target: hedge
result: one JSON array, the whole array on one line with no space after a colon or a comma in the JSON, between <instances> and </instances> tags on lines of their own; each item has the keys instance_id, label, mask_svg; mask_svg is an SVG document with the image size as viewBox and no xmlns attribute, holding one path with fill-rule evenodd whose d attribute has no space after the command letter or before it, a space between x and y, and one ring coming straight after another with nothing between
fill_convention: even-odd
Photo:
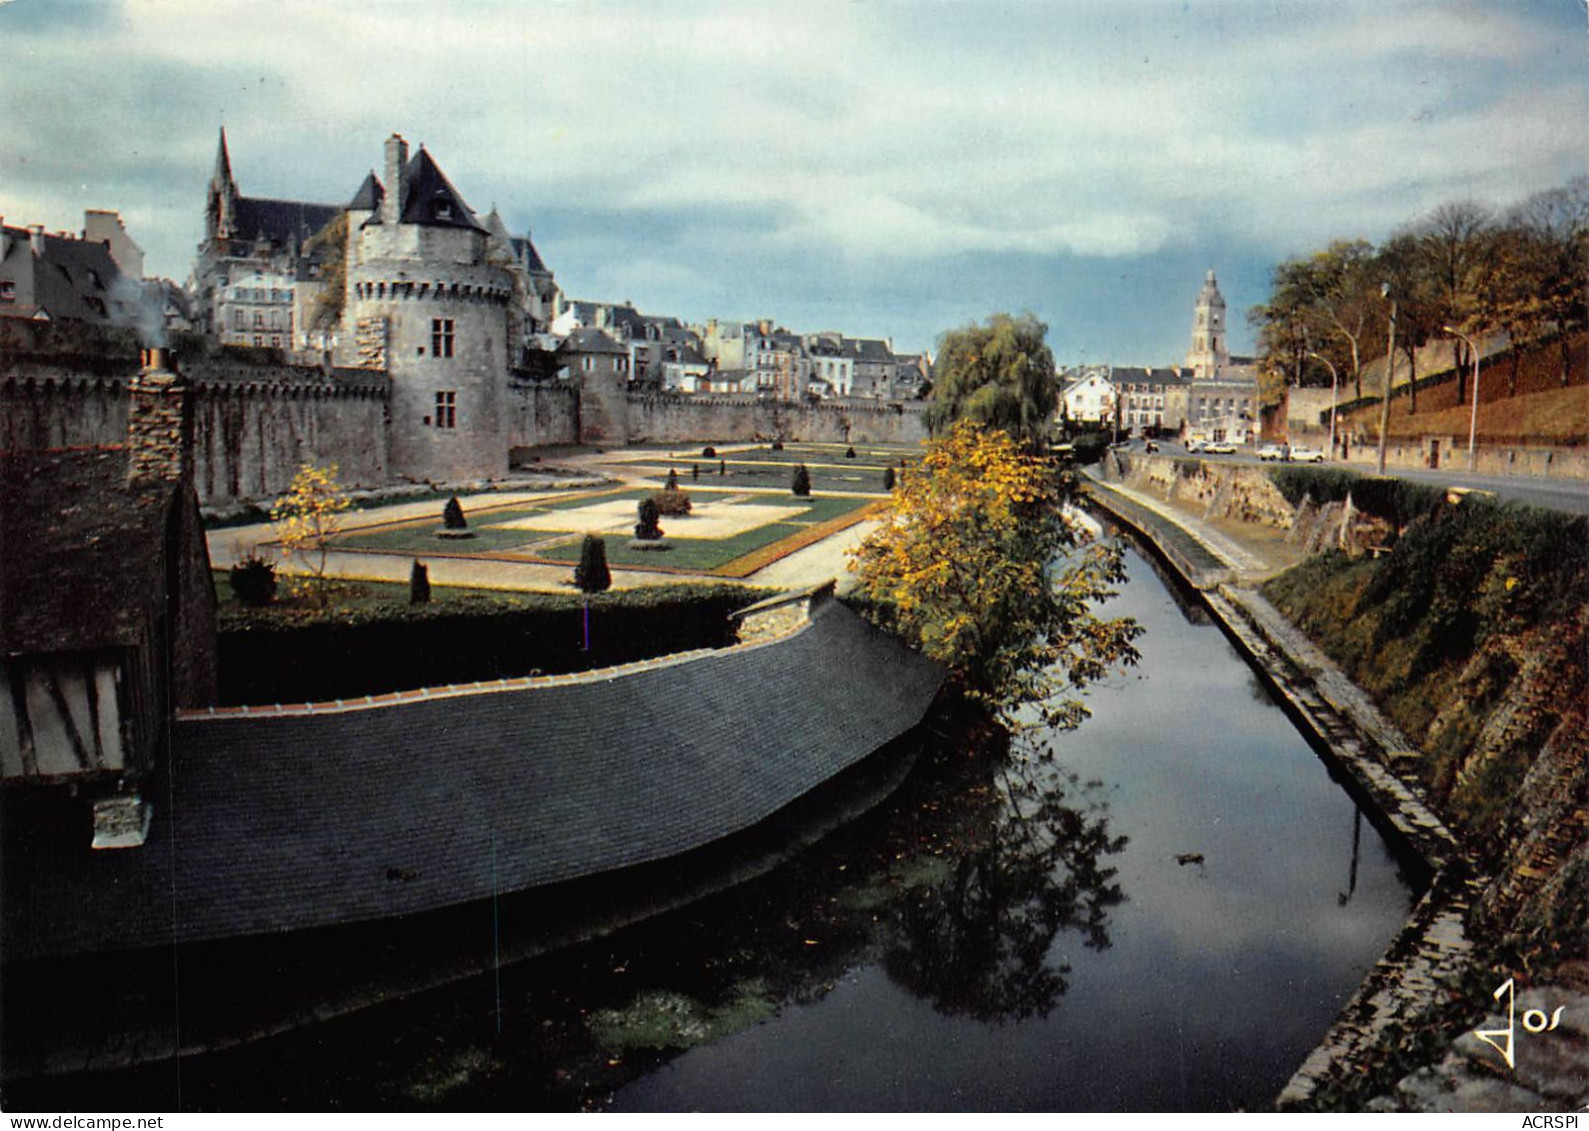
<instances>
[{"instance_id":1,"label":"hedge","mask_svg":"<svg viewBox=\"0 0 1589 1131\"><path fill-rule=\"evenodd\" d=\"M734 642L729 613L771 595L766 590L740 585L699 585L612 591L590 598L591 651L583 652L583 600L579 594L456 595L413 606L404 597L351 610L284 616L237 610L227 613L217 640L221 705L317 701L464 682L584 670L700 648L720 647Z\"/></svg>"}]
</instances>

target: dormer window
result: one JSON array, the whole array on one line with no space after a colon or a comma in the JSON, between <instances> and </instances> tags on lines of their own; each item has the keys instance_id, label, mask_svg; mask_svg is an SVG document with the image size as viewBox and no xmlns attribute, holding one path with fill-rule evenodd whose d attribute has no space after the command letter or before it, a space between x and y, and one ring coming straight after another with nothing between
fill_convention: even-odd
<instances>
[{"instance_id":1,"label":"dormer window","mask_svg":"<svg viewBox=\"0 0 1589 1131\"><path fill-rule=\"evenodd\" d=\"M446 193L439 191L433 196L433 214L436 219L449 220L454 218L452 204Z\"/></svg>"}]
</instances>

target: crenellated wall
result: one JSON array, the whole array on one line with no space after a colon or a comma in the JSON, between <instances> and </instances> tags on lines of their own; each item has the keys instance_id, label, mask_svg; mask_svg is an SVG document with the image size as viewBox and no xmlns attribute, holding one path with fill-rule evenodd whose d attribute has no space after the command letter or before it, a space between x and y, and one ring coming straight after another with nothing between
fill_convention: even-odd
<instances>
[{"instance_id":1,"label":"crenellated wall","mask_svg":"<svg viewBox=\"0 0 1589 1131\"><path fill-rule=\"evenodd\" d=\"M633 443L735 442L772 438L807 441L844 442L916 443L926 438L924 403L821 402L816 404L793 404L750 397L650 394L629 396L629 440Z\"/></svg>"},{"instance_id":2,"label":"crenellated wall","mask_svg":"<svg viewBox=\"0 0 1589 1131\"><path fill-rule=\"evenodd\" d=\"M375 374L367 384L299 384L288 381L235 380L218 373L216 380L194 375L191 396L194 419L194 485L202 503L211 504L270 497L283 492L302 463L338 464L339 479L345 486L374 487L390 481L385 379ZM127 442L130 373L127 377L80 377L55 367L29 368L26 373L0 373L0 449L23 450L118 445Z\"/></svg>"},{"instance_id":3,"label":"crenellated wall","mask_svg":"<svg viewBox=\"0 0 1589 1131\"><path fill-rule=\"evenodd\" d=\"M346 487L374 487L390 482L386 396L376 388L331 391L288 386L200 385L194 395L195 484L202 502L214 503L270 497L285 491L296 471L305 463L337 466L339 483Z\"/></svg>"},{"instance_id":4,"label":"crenellated wall","mask_svg":"<svg viewBox=\"0 0 1589 1131\"><path fill-rule=\"evenodd\" d=\"M506 428L509 450L576 443L579 435L580 399L578 389L570 382L528 382L512 381L508 386L505 401L507 415Z\"/></svg>"},{"instance_id":5,"label":"crenellated wall","mask_svg":"<svg viewBox=\"0 0 1589 1131\"><path fill-rule=\"evenodd\" d=\"M510 456L530 448L579 443L591 409L590 396L574 382L507 379L499 392L474 400L475 380L459 381L457 430L393 427L400 399L411 414L434 408L435 392L376 370L290 365L240 352L189 346L181 371L190 383L194 426L194 482L202 503L213 505L270 498L283 492L301 464L335 464L345 487L374 487L431 472L439 481L506 475ZM927 437L923 402L833 401L791 404L750 397L620 393L624 433L612 443L710 444L775 438L846 443L917 443ZM91 353L0 353L0 450L31 450L124 444L127 438L129 386L139 368L128 342ZM471 440L482 450L454 461L431 452L404 464L395 448L399 443L468 447ZM490 418L467 430L463 423L483 412ZM399 397L402 380L420 391Z\"/></svg>"}]
</instances>

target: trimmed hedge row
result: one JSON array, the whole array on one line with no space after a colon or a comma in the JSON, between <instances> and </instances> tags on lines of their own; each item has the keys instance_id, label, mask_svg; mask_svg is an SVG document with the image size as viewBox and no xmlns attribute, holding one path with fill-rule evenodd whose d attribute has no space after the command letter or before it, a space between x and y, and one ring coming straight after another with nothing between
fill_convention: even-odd
<instances>
[{"instance_id":1,"label":"trimmed hedge row","mask_svg":"<svg viewBox=\"0 0 1589 1131\"><path fill-rule=\"evenodd\" d=\"M586 670L699 648L720 647L734 642L729 613L770 595L766 590L736 585L667 587L611 592L592 597L589 603L591 650L583 651L584 603L578 595L465 596L418 606L395 600L357 609L286 618L238 613L227 616L218 638L219 702L224 705L318 701L455 683Z\"/></svg>"}]
</instances>

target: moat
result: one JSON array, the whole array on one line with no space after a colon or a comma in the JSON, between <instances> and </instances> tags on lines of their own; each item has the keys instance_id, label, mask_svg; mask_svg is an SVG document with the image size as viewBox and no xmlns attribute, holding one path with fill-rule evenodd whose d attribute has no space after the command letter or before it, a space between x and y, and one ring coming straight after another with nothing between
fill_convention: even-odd
<instances>
[{"instance_id":1,"label":"moat","mask_svg":"<svg viewBox=\"0 0 1589 1131\"><path fill-rule=\"evenodd\" d=\"M1144 624L1140 666L1088 691L1093 716L1076 731L1050 736L1047 752L1024 737L1010 748L948 715L928 721L914 775L891 800L769 875L716 897L570 951L230 1052L86 1079L31 1082L8 1089L11 1104L238 1110L394 1107L663 1110L1217 1110L1267 1107L1404 921L1422 880L1416 863L1397 856L1200 608L1131 552L1130 581L1110 610Z\"/></svg>"}]
</instances>

